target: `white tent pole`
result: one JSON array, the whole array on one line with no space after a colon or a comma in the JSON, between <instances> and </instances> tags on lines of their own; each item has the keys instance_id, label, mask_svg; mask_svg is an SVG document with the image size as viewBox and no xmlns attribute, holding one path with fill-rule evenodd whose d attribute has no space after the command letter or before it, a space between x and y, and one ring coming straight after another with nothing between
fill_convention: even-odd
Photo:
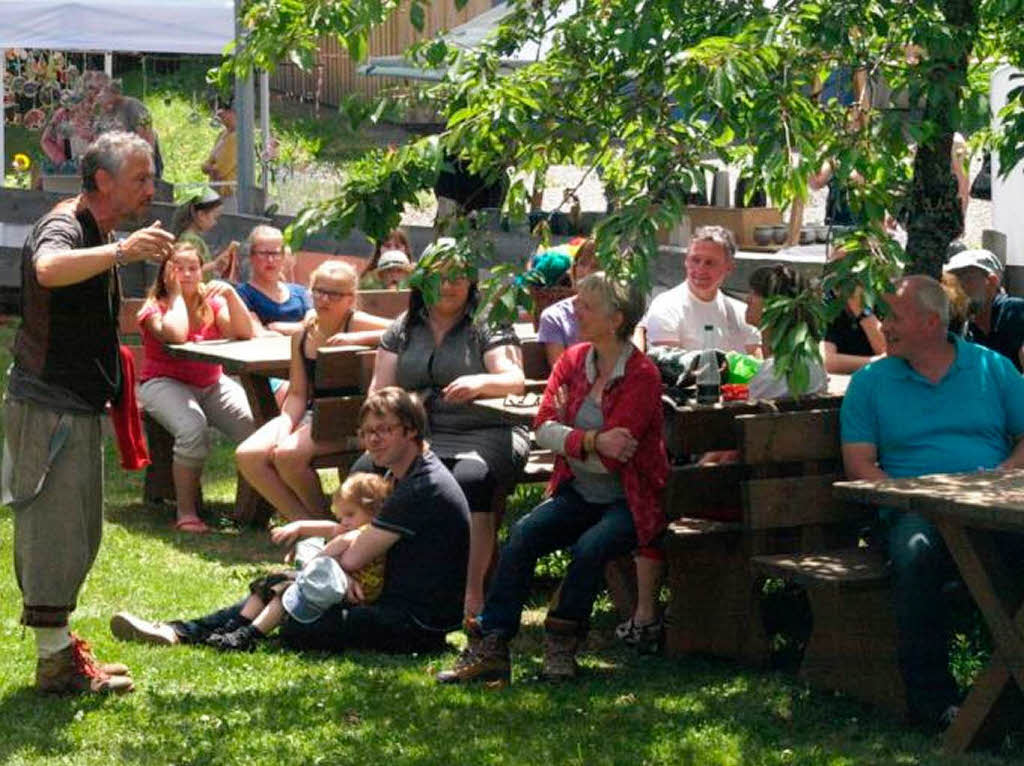
<instances>
[{"instance_id":1,"label":"white tent pole","mask_svg":"<svg viewBox=\"0 0 1024 766\"><path fill-rule=\"evenodd\" d=\"M113 74L113 57L111 52L104 52L104 71L108 78L112 78Z\"/></svg>"},{"instance_id":2,"label":"white tent pole","mask_svg":"<svg viewBox=\"0 0 1024 766\"><path fill-rule=\"evenodd\" d=\"M237 196L239 213L252 213L254 207L251 190L254 183L254 94L253 79L251 70L245 78L236 78L235 87L235 100L234 105L237 118ZM244 33L241 22L242 0L235 0L235 31L237 43L243 44Z\"/></svg>"},{"instance_id":3,"label":"white tent pole","mask_svg":"<svg viewBox=\"0 0 1024 766\"><path fill-rule=\"evenodd\" d=\"M0 48L0 188L4 188L7 168L6 156L5 135L6 109L4 105L5 99L6 50Z\"/></svg>"},{"instance_id":4,"label":"white tent pole","mask_svg":"<svg viewBox=\"0 0 1024 766\"><path fill-rule=\"evenodd\" d=\"M262 137L263 155L261 162L261 179L265 203L269 188L269 167L268 150L271 140L270 115L270 86L269 73L263 69L260 73L260 116Z\"/></svg>"}]
</instances>

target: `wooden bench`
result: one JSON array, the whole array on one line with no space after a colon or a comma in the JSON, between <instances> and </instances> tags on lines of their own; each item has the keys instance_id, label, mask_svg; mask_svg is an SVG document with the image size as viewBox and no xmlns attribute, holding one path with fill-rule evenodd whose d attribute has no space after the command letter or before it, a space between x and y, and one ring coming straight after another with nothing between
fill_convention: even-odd
<instances>
[{"instance_id":1,"label":"wooden bench","mask_svg":"<svg viewBox=\"0 0 1024 766\"><path fill-rule=\"evenodd\" d=\"M842 691L850 696L900 716L906 713L905 692L898 665L895 618L892 606L889 571L882 556L863 547L817 553L791 554L752 557L754 571L768 577L776 577L803 587L807 592L813 617L812 629L800 667L800 677L815 687Z\"/></svg>"},{"instance_id":2,"label":"wooden bench","mask_svg":"<svg viewBox=\"0 0 1024 766\"><path fill-rule=\"evenodd\" d=\"M331 468L348 469L362 453L356 433L359 426L358 416L372 377L376 351L362 347L325 347L318 350L315 387L320 390L344 388L357 388L361 393L343 396L316 397L313 402L312 415L312 436L315 441L336 441L341 437L345 444L343 450L318 456L313 462L314 468Z\"/></svg>"},{"instance_id":3,"label":"wooden bench","mask_svg":"<svg viewBox=\"0 0 1024 766\"><path fill-rule=\"evenodd\" d=\"M761 576L752 570L752 556L806 551L854 543L850 508L832 499L831 482L840 476L837 399L810 399L789 405L789 411L774 411L754 402L700 411L675 422L682 430L673 437L694 452L728 449L738 449L740 462L710 466L686 465L674 467L666 495L666 511L672 520L666 540L671 599L666 615L666 652L672 656L698 652L733 658L760 665L769 658L769 644L763 628L760 609ZM701 431L690 428L690 420L710 426Z\"/></svg>"}]
</instances>

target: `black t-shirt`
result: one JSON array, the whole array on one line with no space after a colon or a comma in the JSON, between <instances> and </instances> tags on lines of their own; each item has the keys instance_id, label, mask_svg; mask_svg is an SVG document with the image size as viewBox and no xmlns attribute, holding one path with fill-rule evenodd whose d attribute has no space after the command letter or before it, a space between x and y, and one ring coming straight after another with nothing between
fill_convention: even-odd
<instances>
[{"instance_id":1,"label":"black t-shirt","mask_svg":"<svg viewBox=\"0 0 1024 766\"><path fill-rule=\"evenodd\" d=\"M970 340L1000 353L1012 361L1018 371L1022 370L1019 354L1019 350L1024 342L1024 299L1011 297L1001 293L994 298L991 311L990 331L987 335L972 321L969 328Z\"/></svg>"},{"instance_id":2,"label":"black t-shirt","mask_svg":"<svg viewBox=\"0 0 1024 766\"><path fill-rule=\"evenodd\" d=\"M845 309L835 318L826 331L825 340L834 344L838 353L857 356L865 356L869 357L875 355L868 338L860 324L860 320Z\"/></svg>"},{"instance_id":3,"label":"black t-shirt","mask_svg":"<svg viewBox=\"0 0 1024 766\"><path fill-rule=\"evenodd\" d=\"M432 452L427 451L413 462L407 474L400 480L373 523L376 527L401 535L400 539L388 550L384 588L378 603L405 609L424 627L439 630L456 629L461 621L469 545L469 511L466 499L451 473Z\"/></svg>"}]
</instances>

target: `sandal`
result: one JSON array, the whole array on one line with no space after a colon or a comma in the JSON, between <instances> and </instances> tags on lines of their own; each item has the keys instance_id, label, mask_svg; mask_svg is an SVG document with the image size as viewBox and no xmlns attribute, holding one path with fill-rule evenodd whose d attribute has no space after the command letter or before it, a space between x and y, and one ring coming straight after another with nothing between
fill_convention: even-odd
<instances>
[{"instance_id":1,"label":"sandal","mask_svg":"<svg viewBox=\"0 0 1024 766\"><path fill-rule=\"evenodd\" d=\"M204 534L210 532L210 528L198 517L192 517L190 518L179 519L174 523L173 528L177 531L185 532L195 534Z\"/></svg>"},{"instance_id":2,"label":"sandal","mask_svg":"<svg viewBox=\"0 0 1024 766\"><path fill-rule=\"evenodd\" d=\"M632 618L618 625L615 630L616 636L627 645L636 648L637 652L643 655L656 653L660 650L663 628L663 623L661 619L656 619L650 623L639 624Z\"/></svg>"}]
</instances>

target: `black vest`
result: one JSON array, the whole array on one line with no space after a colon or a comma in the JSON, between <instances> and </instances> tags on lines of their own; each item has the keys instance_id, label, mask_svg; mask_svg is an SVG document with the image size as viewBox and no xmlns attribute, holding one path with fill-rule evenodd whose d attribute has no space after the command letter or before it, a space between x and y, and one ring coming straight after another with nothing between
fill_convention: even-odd
<instances>
[{"instance_id":1,"label":"black vest","mask_svg":"<svg viewBox=\"0 0 1024 766\"><path fill-rule=\"evenodd\" d=\"M16 337L13 351L16 365L42 382L71 391L98 412L102 412L106 403L117 398L121 388L121 376L117 329L120 294L115 270L111 269L78 283L62 287L48 288L41 286L37 280L33 257L40 245L55 226L73 235L70 250L104 245L105 241L92 214L86 208L76 214L71 204L63 202L38 221L26 242L22 252L21 326Z\"/></svg>"}]
</instances>

